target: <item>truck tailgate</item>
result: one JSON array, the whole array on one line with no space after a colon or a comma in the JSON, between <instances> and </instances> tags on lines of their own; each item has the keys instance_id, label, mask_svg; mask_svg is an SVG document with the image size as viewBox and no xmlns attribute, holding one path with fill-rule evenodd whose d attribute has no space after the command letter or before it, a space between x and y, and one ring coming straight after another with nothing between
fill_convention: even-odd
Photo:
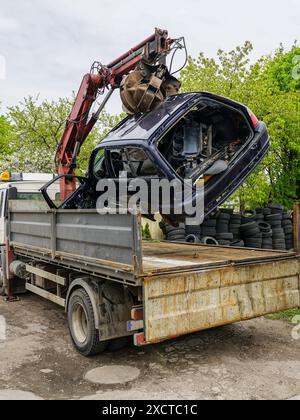
<instances>
[{"instance_id":1,"label":"truck tailgate","mask_svg":"<svg viewBox=\"0 0 300 420\"><path fill-rule=\"evenodd\" d=\"M284 252L187 245L169 244L155 244L155 252L152 245L146 244L144 251L144 269L148 268L148 274L144 279L144 302L145 342L154 342L210 328L253 318L283 310L300 306L299 275L300 260L297 255Z\"/></svg>"}]
</instances>

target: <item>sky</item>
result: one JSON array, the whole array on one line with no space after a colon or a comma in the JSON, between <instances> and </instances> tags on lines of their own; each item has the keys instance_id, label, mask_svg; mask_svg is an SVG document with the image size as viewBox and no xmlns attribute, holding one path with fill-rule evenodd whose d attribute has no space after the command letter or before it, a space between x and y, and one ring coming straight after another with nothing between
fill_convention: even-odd
<instances>
[{"instance_id":1,"label":"sky","mask_svg":"<svg viewBox=\"0 0 300 420\"><path fill-rule=\"evenodd\" d=\"M83 76L88 72L93 61L108 63L154 32L155 27L167 29L172 38L185 36L189 54L196 57L200 51L215 58L218 48L229 50L249 39L254 45L253 60L276 49L281 42L287 47L300 38L300 0L253 0L246 2L234 0L216 0L212 1L194 0L155 0L149 1L121 0L0 0L0 93L1 111L5 112L6 107L16 104L28 95L40 95L41 99L54 99L67 96L78 90ZM108 107L108 112L117 113L121 112L121 104L116 92Z\"/></svg>"}]
</instances>

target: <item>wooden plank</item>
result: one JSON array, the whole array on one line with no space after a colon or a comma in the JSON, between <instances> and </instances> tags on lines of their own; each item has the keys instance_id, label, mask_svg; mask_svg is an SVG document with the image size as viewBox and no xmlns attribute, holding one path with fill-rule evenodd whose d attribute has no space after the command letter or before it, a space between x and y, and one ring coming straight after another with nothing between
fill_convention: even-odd
<instances>
[{"instance_id":1,"label":"wooden plank","mask_svg":"<svg viewBox=\"0 0 300 420\"><path fill-rule=\"evenodd\" d=\"M53 294L45 290L33 285L29 283L26 283L26 290L31 291L31 292L40 296L57 304L60 306L65 307L65 299L64 299Z\"/></svg>"},{"instance_id":2,"label":"wooden plank","mask_svg":"<svg viewBox=\"0 0 300 420\"><path fill-rule=\"evenodd\" d=\"M28 271L28 272L36 275L51 281L62 286L66 286L66 278L60 276L49 272L27 264L26 267L26 271Z\"/></svg>"}]
</instances>

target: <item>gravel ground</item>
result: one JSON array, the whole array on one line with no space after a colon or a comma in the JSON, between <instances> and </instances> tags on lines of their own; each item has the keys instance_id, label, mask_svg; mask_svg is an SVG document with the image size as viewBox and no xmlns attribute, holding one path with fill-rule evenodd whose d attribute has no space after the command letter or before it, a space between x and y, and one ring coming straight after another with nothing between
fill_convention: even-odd
<instances>
[{"instance_id":1,"label":"gravel ground","mask_svg":"<svg viewBox=\"0 0 300 420\"><path fill-rule=\"evenodd\" d=\"M274 321L263 318L202 332L157 345L140 348L130 346L120 351L107 353L88 359L79 355L73 348L69 338L64 311L53 304L35 296L27 295L21 297L20 302L10 303L0 302L0 316L5 317L7 324L7 333L6 340L0 340L0 398L41 399L184 399L299 399L300 391L300 340L294 340L291 334L293 326L286 321ZM97 383L97 378L103 380L104 384ZM114 376L109 377L110 370Z\"/></svg>"}]
</instances>

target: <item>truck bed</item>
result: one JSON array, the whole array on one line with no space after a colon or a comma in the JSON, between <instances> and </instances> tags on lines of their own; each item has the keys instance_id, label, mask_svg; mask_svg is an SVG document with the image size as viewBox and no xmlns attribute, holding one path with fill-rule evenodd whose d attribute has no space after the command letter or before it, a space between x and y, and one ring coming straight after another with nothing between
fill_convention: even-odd
<instances>
[{"instance_id":1,"label":"truck bed","mask_svg":"<svg viewBox=\"0 0 300 420\"><path fill-rule=\"evenodd\" d=\"M142 288L143 304L143 343L151 343L189 333L256 317L300 306L300 295L299 254L280 251L271 251L163 242L143 242L141 235L141 217L132 215L112 215L100 216L95 210L44 210L40 208L22 208L19 203L11 203L9 217L9 238L14 254L36 261L44 261L60 268L67 268L71 270L125 284Z\"/></svg>"},{"instance_id":2,"label":"truck bed","mask_svg":"<svg viewBox=\"0 0 300 420\"><path fill-rule=\"evenodd\" d=\"M157 243L143 242L143 275L160 274L166 272L172 272L203 269L233 265L251 264L283 259L288 259L295 258L296 254L283 251L262 250L254 249L201 245L195 245L165 242Z\"/></svg>"},{"instance_id":3,"label":"truck bed","mask_svg":"<svg viewBox=\"0 0 300 420\"><path fill-rule=\"evenodd\" d=\"M143 259L145 276L143 280L144 298L145 342L151 343L179 336L185 334L254 318L300 306L300 258L294 253L195 245L188 245L169 243L152 244L146 243L143 248Z\"/></svg>"}]
</instances>

